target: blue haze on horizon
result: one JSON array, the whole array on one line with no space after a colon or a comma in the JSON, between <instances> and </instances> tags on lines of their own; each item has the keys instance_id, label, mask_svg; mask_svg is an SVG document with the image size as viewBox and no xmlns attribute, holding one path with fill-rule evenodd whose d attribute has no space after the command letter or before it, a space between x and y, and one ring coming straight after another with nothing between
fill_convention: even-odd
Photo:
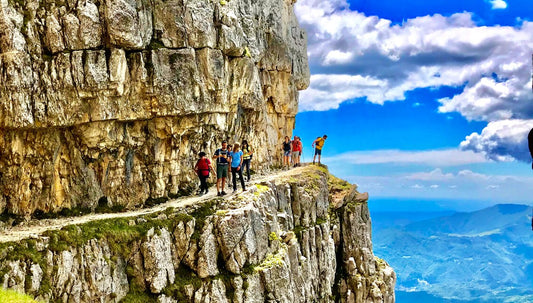
<instances>
[{"instance_id":1,"label":"blue haze on horizon","mask_svg":"<svg viewBox=\"0 0 533 303\"><path fill-rule=\"evenodd\" d=\"M360 191L368 191L372 199L389 199L485 201L489 204L504 203L533 204L533 174L525 137L533 125L533 96L531 88L531 54L533 46L533 6L529 1L519 0L426 1L415 0L404 6L399 1L341 0L298 0L296 10L300 24L307 31L311 81L310 89L300 92L300 111L297 116L294 134L303 138L305 162L313 161L311 143L318 136L329 135L324 147L323 161L334 174L358 185Z\"/></svg>"}]
</instances>

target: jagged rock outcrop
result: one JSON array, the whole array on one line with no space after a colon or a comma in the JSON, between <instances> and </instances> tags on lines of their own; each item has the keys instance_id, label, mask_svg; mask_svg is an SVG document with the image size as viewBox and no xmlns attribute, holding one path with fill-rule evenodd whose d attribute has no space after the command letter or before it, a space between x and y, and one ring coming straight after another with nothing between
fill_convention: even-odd
<instances>
[{"instance_id":1,"label":"jagged rock outcrop","mask_svg":"<svg viewBox=\"0 0 533 303\"><path fill-rule=\"evenodd\" d=\"M385 262L373 256L370 236L370 220L365 197L358 194L354 186L342 202L331 208L332 179L324 169L309 167L296 170L280 179L275 179L253 187L247 192L224 199L214 200L185 209L168 209L164 212L135 218L104 220L48 232L43 236L17 243L6 243L0 246L0 280L4 287L18 289L46 301L69 302L129 302L133 298L147 302L394 302L395 274Z\"/></svg>"},{"instance_id":2,"label":"jagged rock outcrop","mask_svg":"<svg viewBox=\"0 0 533 303\"><path fill-rule=\"evenodd\" d=\"M258 167L267 165L279 155L274 151L281 137L291 134L297 109L298 90L305 89L309 83L305 33L299 27L293 12L293 0L152 0L0 0L0 212L28 215L36 211L51 212L74 207L94 208L99 200L129 208L142 205L146 200L176 195L191 188L194 175L190 170L199 151L213 152L225 138L235 141L248 140L255 149L254 161Z\"/></svg>"},{"instance_id":3,"label":"jagged rock outcrop","mask_svg":"<svg viewBox=\"0 0 533 303\"><path fill-rule=\"evenodd\" d=\"M337 211L339 222L341 229L339 233L341 246L338 252L342 257L337 261L343 263L339 290L341 294L342 302L394 302L394 293L390 290L390 285L395 285L396 277L392 269L385 261L374 256L372 248L371 233L371 221L369 211L366 203L368 199L368 193L357 193L355 185L350 192L344 198L343 204L335 206L340 210Z\"/></svg>"}]
</instances>

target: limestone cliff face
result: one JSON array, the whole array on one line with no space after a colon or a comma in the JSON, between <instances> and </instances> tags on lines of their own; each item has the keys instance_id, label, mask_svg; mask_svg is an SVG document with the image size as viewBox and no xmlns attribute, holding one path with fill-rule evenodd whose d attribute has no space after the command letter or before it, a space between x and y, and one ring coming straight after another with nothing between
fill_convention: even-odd
<instances>
[{"instance_id":1,"label":"limestone cliff face","mask_svg":"<svg viewBox=\"0 0 533 303\"><path fill-rule=\"evenodd\" d=\"M124 219L114 219L67 227L35 238L17 243L5 243L0 246L0 281L4 287L25 292L45 301L64 302L183 302L394 302L395 273L386 263L373 255L370 237L370 220L365 196L353 189L332 207L333 178L325 171L315 168L301 168L283 177L252 186L250 191L226 199L212 200L188 209L168 209L161 213Z\"/></svg>"},{"instance_id":2,"label":"limestone cliff face","mask_svg":"<svg viewBox=\"0 0 533 303\"><path fill-rule=\"evenodd\" d=\"M142 205L148 198L169 197L189 188L194 177L191 169L199 151L212 153L226 137L232 142L247 139L256 151L254 161L258 168L279 157L276 147L283 136L291 134L297 109L298 90L305 89L309 83L305 33L299 28L293 12L293 0L26 0L0 0L0 211L26 215L38 210L49 212L76 206L94 207L103 196L110 204L131 207Z\"/></svg>"}]
</instances>

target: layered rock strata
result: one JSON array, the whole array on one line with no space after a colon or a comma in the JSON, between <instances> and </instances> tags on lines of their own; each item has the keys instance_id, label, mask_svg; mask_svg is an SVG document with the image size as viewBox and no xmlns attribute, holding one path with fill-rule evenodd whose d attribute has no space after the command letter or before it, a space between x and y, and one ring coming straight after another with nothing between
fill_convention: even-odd
<instances>
[{"instance_id":1,"label":"layered rock strata","mask_svg":"<svg viewBox=\"0 0 533 303\"><path fill-rule=\"evenodd\" d=\"M250 191L225 199L213 200L188 209L168 209L164 212L140 217L99 221L49 232L43 236L17 243L5 243L0 248L0 279L4 287L25 292L45 301L64 302L193 302L394 302L395 273L386 263L373 255L370 236L370 221L366 200L353 187L343 200L334 207L330 207L332 179L324 170L306 167L283 177L253 187Z\"/></svg>"},{"instance_id":2,"label":"layered rock strata","mask_svg":"<svg viewBox=\"0 0 533 303\"><path fill-rule=\"evenodd\" d=\"M211 154L226 137L232 142L247 139L255 149L254 161L257 169L268 165L278 158L277 143L292 132L297 106L298 90L305 89L309 83L305 33L299 27L293 12L293 0L151 0L0 0L0 212L28 215L36 211L51 212L73 207L95 207L101 198L112 205L139 206L149 199L171 196L190 189L193 174L191 170L199 150Z\"/></svg>"}]
</instances>

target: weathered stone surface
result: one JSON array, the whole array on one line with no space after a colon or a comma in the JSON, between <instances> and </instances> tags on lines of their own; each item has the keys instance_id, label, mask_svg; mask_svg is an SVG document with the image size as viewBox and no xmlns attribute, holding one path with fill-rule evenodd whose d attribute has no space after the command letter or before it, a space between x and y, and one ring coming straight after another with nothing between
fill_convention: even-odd
<instances>
[{"instance_id":1,"label":"weathered stone surface","mask_svg":"<svg viewBox=\"0 0 533 303\"><path fill-rule=\"evenodd\" d=\"M43 273L43 272L39 264L32 264L30 268L31 276L31 286L29 290L30 293L35 293L40 289Z\"/></svg>"},{"instance_id":2,"label":"weathered stone surface","mask_svg":"<svg viewBox=\"0 0 533 303\"><path fill-rule=\"evenodd\" d=\"M32 247L32 254L12 255L9 260L0 260L0 271L6 274L0 279L4 287L24 291L46 301L81 302L118 302L126 296L141 291L158 298L158 302L361 302L394 302L394 271L382 260L374 256L371 250L370 220L366 203L356 191L346 195L345 205L329 215L325 210L329 207L327 174L319 169L306 168L303 172L251 187L250 191L221 200L183 210L170 210L153 215L102 223L94 222L87 226L73 227L17 244L0 251L0 256L4 256L10 251L18 252ZM84 244L68 239L72 237L89 238ZM90 238L90 230L99 232L99 239ZM336 230L340 230L339 239L334 240ZM35 258L43 261L35 264Z\"/></svg>"},{"instance_id":3,"label":"weathered stone surface","mask_svg":"<svg viewBox=\"0 0 533 303\"><path fill-rule=\"evenodd\" d=\"M342 261L346 268L347 276L340 281L340 289L342 302L394 302L394 287L396 280L395 274L391 267L384 261L374 256L372 251L371 230L371 221L369 212L366 201L368 200L368 193L361 194L356 191L356 187L352 187L351 191L345 196L343 205L337 212L339 213L342 247Z\"/></svg>"},{"instance_id":4,"label":"weathered stone surface","mask_svg":"<svg viewBox=\"0 0 533 303\"><path fill-rule=\"evenodd\" d=\"M200 278L206 278L210 276L214 276L219 273L218 266L218 249L215 235L213 233L213 225L209 219L205 225L202 231L199 242L198 258L197 263L197 273Z\"/></svg>"},{"instance_id":5,"label":"weathered stone surface","mask_svg":"<svg viewBox=\"0 0 533 303\"><path fill-rule=\"evenodd\" d=\"M7 270L7 274L4 274L3 281L3 288L10 288L23 293L24 289L26 276L25 271L26 273L26 264L17 259L16 261L7 262L6 266Z\"/></svg>"},{"instance_id":6,"label":"weathered stone surface","mask_svg":"<svg viewBox=\"0 0 533 303\"><path fill-rule=\"evenodd\" d=\"M129 49L144 49L150 42L152 38L152 7L148 2L140 0L106 0L100 5L105 4L105 19L107 26L107 31L111 44L119 47L123 47Z\"/></svg>"},{"instance_id":7,"label":"weathered stone surface","mask_svg":"<svg viewBox=\"0 0 533 303\"><path fill-rule=\"evenodd\" d=\"M165 229L161 229L161 235L154 234L154 230L153 228L148 231L147 237L150 239L142 244L142 251L144 259L144 268L145 278L150 287L150 290L154 293L158 293L169 284L174 283L175 275L173 260L171 252L171 241L169 232Z\"/></svg>"},{"instance_id":8,"label":"weathered stone surface","mask_svg":"<svg viewBox=\"0 0 533 303\"><path fill-rule=\"evenodd\" d=\"M284 136L291 134L297 109L298 90L307 88L309 80L305 36L293 14L293 1L275 0L262 1L160 0L88 0L76 1L30 0L26 2L2 0L0 7L0 150L0 210L28 216L36 211L51 212L78 206L94 208L99 199L105 197L110 205L140 206L148 199L168 197L195 187L194 176L190 170L199 151L213 153L223 139L240 142L246 138L255 149L254 164L258 170L266 168L279 158L277 147Z\"/></svg>"}]
</instances>

